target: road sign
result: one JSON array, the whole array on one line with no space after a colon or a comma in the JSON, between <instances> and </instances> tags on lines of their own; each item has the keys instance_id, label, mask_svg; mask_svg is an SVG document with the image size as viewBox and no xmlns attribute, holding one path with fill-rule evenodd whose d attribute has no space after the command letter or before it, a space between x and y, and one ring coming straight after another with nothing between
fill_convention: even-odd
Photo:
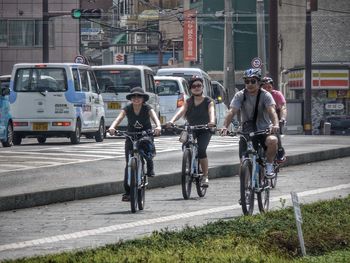
<instances>
[{"instance_id":1,"label":"road sign","mask_svg":"<svg viewBox=\"0 0 350 263\"><path fill-rule=\"evenodd\" d=\"M86 59L87 58L81 55L77 55L74 60L75 63L84 64L88 64L88 60Z\"/></svg>"},{"instance_id":2,"label":"road sign","mask_svg":"<svg viewBox=\"0 0 350 263\"><path fill-rule=\"evenodd\" d=\"M254 57L256 58L253 58L251 62L251 66L254 68L261 68L262 64L262 60L258 57Z\"/></svg>"}]
</instances>

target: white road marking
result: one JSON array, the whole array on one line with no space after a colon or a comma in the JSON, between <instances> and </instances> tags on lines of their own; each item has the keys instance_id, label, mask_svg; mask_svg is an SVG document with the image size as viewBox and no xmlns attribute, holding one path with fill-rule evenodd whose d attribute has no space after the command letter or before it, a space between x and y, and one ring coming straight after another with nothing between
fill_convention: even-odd
<instances>
[{"instance_id":1,"label":"white road marking","mask_svg":"<svg viewBox=\"0 0 350 263\"><path fill-rule=\"evenodd\" d=\"M29 159L23 161L20 166L14 167L12 169L1 166L0 170L0 174L6 173L10 171L19 171L35 169L80 163L103 160L103 159L124 158L124 147L125 141L123 140L100 143L93 143L74 145L65 145L61 147L57 146L52 147L27 150L23 148L17 148L13 150L0 151L0 158L11 163L16 163L16 159ZM162 138L155 138L155 141L157 153L180 151L181 149L181 143L179 142L177 137L164 137ZM223 138L217 136L213 136L208 148L212 150L223 148L231 148L237 146L237 141L235 138L227 137ZM43 160L41 165L37 162L38 166L34 166L32 160L41 159ZM44 160L53 160L51 163Z\"/></svg>"},{"instance_id":2,"label":"white road marking","mask_svg":"<svg viewBox=\"0 0 350 263\"><path fill-rule=\"evenodd\" d=\"M240 205L233 205L229 206L224 206L208 209L199 210L197 211L167 216L150 219L141 220L122 224L111 225L111 226L75 232L72 233L59 235L43 238L8 244L0 245L0 252L6 250L19 249L28 247L32 247L41 244L45 244L75 239L85 237L97 235L141 226L145 226L154 224L159 223L163 223L167 222L181 219L188 218L221 212L224 212L229 210L240 209ZM322 188L300 192L298 194L299 197L305 196L309 196L344 189L350 188L350 184L337 185L337 186ZM292 197L288 194L275 197L270 199L270 201L278 201L282 198L283 199L289 199Z\"/></svg>"}]
</instances>

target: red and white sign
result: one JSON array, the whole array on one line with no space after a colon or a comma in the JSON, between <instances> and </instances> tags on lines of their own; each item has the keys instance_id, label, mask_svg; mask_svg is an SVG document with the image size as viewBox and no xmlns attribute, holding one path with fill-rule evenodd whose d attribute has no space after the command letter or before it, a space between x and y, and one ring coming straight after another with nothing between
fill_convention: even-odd
<instances>
[{"instance_id":1,"label":"red and white sign","mask_svg":"<svg viewBox=\"0 0 350 263\"><path fill-rule=\"evenodd\" d=\"M251 66L254 68L261 68L262 64L262 60L258 57L254 57L256 58L253 58L251 62Z\"/></svg>"},{"instance_id":2,"label":"red and white sign","mask_svg":"<svg viewBox=\"0 0 350 263\"><path fill-rule=\"evenodd\" d=\"M115 56L115 64L124 64L124 60L125 58L124 53L116 53Z\"/></svg>"},{"instance_id":3,"label":"red and white sign","mask_svg":"<svg viewBox=\"0 0 350 263\"><path fill-rule=\"evenodd\" d=\"M186 10L184 13L184 30L183 28L184 36L184 61L196 61L197 59L197 25L196 10Z\"/></svg>"}]
</instances>

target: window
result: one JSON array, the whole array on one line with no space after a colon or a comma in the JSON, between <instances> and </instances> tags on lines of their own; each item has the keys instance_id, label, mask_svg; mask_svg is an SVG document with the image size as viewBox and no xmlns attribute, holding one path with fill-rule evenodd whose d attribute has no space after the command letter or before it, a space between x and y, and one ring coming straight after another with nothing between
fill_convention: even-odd
<instances>
[{"instance_id":1,"label":"window","mask_svg":"<svg viewBox=\"0 0 350 263\"><path fill-rule=\"evenodd\" d=\"M79 77L78 70L76 69L72 69L73 79L75 91L81 91Z\"/></svg>"},{"instance_id":2,"label":"window","mask_svg":"<svg viewBox=\"0 0 350 263\"><path fill-rule=\"evenodd\" d=\"M89 75L90 79L92 92L97 93L99 93L97 83L95 77L93 73L89 71Z\"/></svg>"},{"instance_id":3,"label":"window","mask_svg":"<svg viewBox=\"0 0 350 263\"><path fill-rule=\"evenodd\" d=\"M82 91L84 92L88 92L89 90L89 82L88 77L87 73L88 74L86 70L80 70L81 83L82 87Z\"/></svg>"},{"instance_id":4,"label":"window","mask_svg":"<svg viewBox=\"0 0 350 263\"><path fill-rule=\"evenodd\" d=\"M42 20L0 20L0 46L31 47L42 47ZM53 21L49 21L49 44L52 48L54 45L54 38Z\"/></svg>"},{"instance_id":5,"label":"window","mask_svg":"<svg viewBox=\"0 0 350 263\"><path fill-rule=\"evenodd\" d=\"M8 37L7 34L8 34L7 29L7 21L5 20L0 20L0 46L6 46L7 44Z\"/></svg>"},{"instance_id":6,"label":"window","mask_svg":"<svg viewBox=\"0 0 350 263\"><path fill-rule=\"evenodd\" d=\"M18 69L16 73L14 90L17 92L63 92L67 90L66 82L65 73L64 69L60 68L31 68L29 69Z\"/></svg>"}]
</instances>

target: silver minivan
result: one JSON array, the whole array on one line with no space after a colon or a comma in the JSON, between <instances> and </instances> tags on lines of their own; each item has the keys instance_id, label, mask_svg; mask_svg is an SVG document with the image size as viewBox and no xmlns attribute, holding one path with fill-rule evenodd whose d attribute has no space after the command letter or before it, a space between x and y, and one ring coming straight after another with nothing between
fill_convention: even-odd
<instances>
[{"instance_id":1,"label":"silver minivan","mask_svg":"<svg viewBox=\"0 0 350 263\"><path fill-rule=\"evenodd\" d=\"M156 90L154 79L154 73L152 69L143 65L104 65L102 66L94 66L92 67L97 79L101 93L103 98L106 116L106 122L105 120L106 129L110 128L109 127L120 112L129 102L126 98L126 96L133 87L140 87L149 95L149 99L147 103L151 105L159 118L159 99ZM119 126L122 127L127 127L127 119L125 118Z\"/></svg>"},{"instance_id":2,"label":"silver minivan","mask_svg":"<svg viewBox=\"0 0 350 263\"><path fill-rule=\"evenodd\" d=\"M160 100L160 120L163 125L170 120L181 107L184 103L190 96L189 90L188 83L185 79L181 77L159 76L155 76L156 90ZM185 122L185 118L181 118L177 123L182 126Z\"/></svg>"},{"instance_id":3,"label":"silver minivan","mask_svg":"<svg viewBox=\"0 0 350 263\"><path fill-rule=\"evenodd\" d=\"M203 91L204 95L212 98L215 102L215 107L217 126L222 127L225 117L227 111L227 107L223 100L219 99L217 95L217 89L213 87L210 76L206 72L199 68L165 68L157 70L157 76L175 76L182 77L189 81L195 76L200 76L203 80Z\"/></svg>"}]
</instances>

